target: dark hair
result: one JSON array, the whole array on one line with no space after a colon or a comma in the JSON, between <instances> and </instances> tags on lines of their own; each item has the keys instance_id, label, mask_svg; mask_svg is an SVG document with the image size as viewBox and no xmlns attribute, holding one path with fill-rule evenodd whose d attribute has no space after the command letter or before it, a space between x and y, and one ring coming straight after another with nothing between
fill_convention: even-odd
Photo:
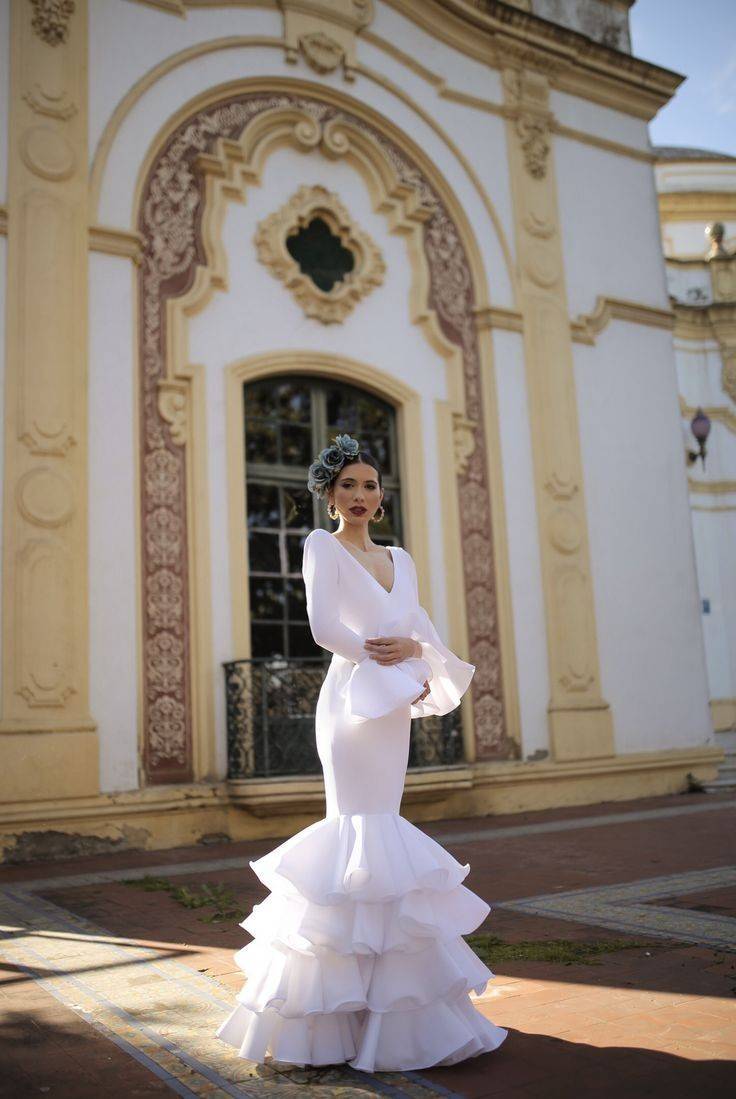
<instances>
[{"instance_id":1,"label":"dark hair","mask_svg":"<svg viewBox=\"0 0 736 1099\"><path fill-rule=\"evenodd\" d=\"M382 480L382 473L381 468L377 460L368 449L362 449L353 457L348 459L339 470L337 470L334 477L329 483L328 490L333 488L337 480L350 465L358 463L363 463L368 465L375 469L378 477L379 488L383 489Z\"/></svg>"}]
</instances>

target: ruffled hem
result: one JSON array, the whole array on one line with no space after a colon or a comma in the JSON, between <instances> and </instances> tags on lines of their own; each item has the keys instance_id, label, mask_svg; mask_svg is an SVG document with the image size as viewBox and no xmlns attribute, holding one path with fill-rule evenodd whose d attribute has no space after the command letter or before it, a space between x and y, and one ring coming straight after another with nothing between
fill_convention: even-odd
<instances>
[{"instance_id":1,"label":"ruffled hem","mask_svg":"<svg viewBox=\"0 0 736 1099\"><path fill-rule=\"evenodd\" d=\"M435 942L423 951L372 955L340 954L323 947L311 954L289 949L278 949L268 942L253 941L235 954L235 961L248 979L237 1000L253 1011L276 1010L286 1018L366 1009L381 1014L419 1008L441 999L455 1000L462 992L474 991L480 995L494 975L461 937L445 942Z\"/></svg>"},{"instance_id":2,"label":"ruffled hem","mask_svg":"<svg viewBox=\"0 0 736 1099\"><path fill-rule=\"evenodd\" d=\"M409 1071L454 1064L471 1057L497 1049L507 1037L509 1031L490 1022L474 1007L467 992L452 1002L439 1001L415 1010L376 1014L367 1011L338 1013L288 1019L272 1009L258 1013L239 1003L216 1032L217 1037L234 1047L242 1058L261 1063L269 1056L274 1060L304 1067L345 1063L360 1071Z\"/></svg>"},{"instance_id":3,"label":"ruffled hem","mask_svg":"<svg viewBox=\"0 0 736 1099\"><path fill-rule=\"evenodd\" d=\"M342 814L321 819L295 835L259 859L250 861L249 865L261 881L272 892L298 894L319 905L343 904L350 900L379 903L396 900L415 890L449 891L457 887L469 873L469 864L461 864L432 838L397 813L386 812L366 814Z\"/></svg>"},{"instance_id":4,"label":"ruffled hem","mask_svg":"<svg viewBox=\"0 0 736 1099\"><path fill-rule=\"evenodd\" d=\"M508 1033L488 1021L473 1007L468 993L482 993L494 975L461 937L476 929L492 909L461 883L469 871L434 840L397 813L351 814L323 818L249 865L271 892L240 924L255 937L233 956L246 978L235 1007L216 1034L249 1060L263 1062L267 1054L276 1060L313 1065L347 1062L365 1072L415 1069L450 1063L497 1048Z\"/></svg>"},{"instance_id":5,"label":"ruffled hem","mask_svg":"<svg viewBox=\"0 0 736 1099\"><path fill-rule=\"evenodd\" d=\"M492 907L462 884L447 892L415 889L392 901L377 903L350 900L343 904L320 905L298 894L271 893L265 900L253 906L251 913L240 925L259 941L270 942L275 948L312 954L324 947L341 954L387 954L393 952L421 952L434 940L443 942L472 932L485 920Z\"/></svg>"}]
</instances>

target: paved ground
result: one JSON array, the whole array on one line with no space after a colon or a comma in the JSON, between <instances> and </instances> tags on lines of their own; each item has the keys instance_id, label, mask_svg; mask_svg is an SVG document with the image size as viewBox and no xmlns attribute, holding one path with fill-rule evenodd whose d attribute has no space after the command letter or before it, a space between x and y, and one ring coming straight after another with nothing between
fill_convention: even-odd
<instances>
[{"instance_id":1,"label":"paved ground","mask_svg":"<svg viewBox=\"0 0 736 1099\"><path fill-rule=\"evenodd\" d=\"M471 1099L561 1099L718 1096L735 1092L736 1076L736 797L727 793L687 795L421 826L473 869L466 883L494 906L479 939L470 940L496 974L475 1006L511 1033L499 1051L448 1068L372 1076L341 1067L307 1070L247 1063L212 1036L242 984L232 954L249 940L237 922L265 894L247 864L279 840L116 855L0 868L0 954L4 959L0 998L2 1057L0 1099L48 1096L54 1099L110 1099L178 1094L185 1096L355 1096L380 1093L395 1096L461 1095ZM556 960L531 957L558 941L564 954Z\"/></svg>"}]
</instances>

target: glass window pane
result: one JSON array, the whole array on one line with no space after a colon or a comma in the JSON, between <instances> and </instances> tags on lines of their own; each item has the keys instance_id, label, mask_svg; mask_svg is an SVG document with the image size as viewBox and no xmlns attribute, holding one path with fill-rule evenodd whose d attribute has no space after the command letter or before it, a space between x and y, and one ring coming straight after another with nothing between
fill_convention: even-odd
<instances>
[{"instance_id":1,"label":"glass window pane","mask_svg":"<svg viewBox=\"0 0 736 1099\"><path fill-rule=\"evenodd\" d=\"M311 395L309 383L294 381L280 383L277 389L277 405L279 417L283 420L305 424L311 428Z\"/></svg>"},{"instance_id":2,"label":"glass window pane","mask_svg":"<svg viewBox=\"0 0 736 1099\"><path fill-rule=\"evenodd\" d=\"M388 434L390 428L392 408L367 395L361 395L358 399L357 405L360 418L360 428L361 432L372 431Z\"/></svg>"},{"instance_id":3,"label":"glass window pane","mask_svg":"<svg viewBox=\"0 0 736 1099\"><path fill-rule=\"evenodd\" d=\"M248 527L272 527L278 529L279 525L279 513L278 490L275 486L262 484L255 482L248 482L246 495L247 501L246 507Z\"/></svg>"},{"instance_id":4,"label":"glass window pane","mask_svg":"<svg viewBox=\"0 0 736 1099\"><path fill-rule=\"evenodd\" d=\"M249 565L252 572L280 573L281 569L279 549L279 535L254 531L250 531L248 539L249 547Z\"/></svg>"},{"instance_id":5,"label":"glass window pane","mask_svg":"<svg viewBox=\"0 0 736 1099\"><path fill-rule=\"evenodd\" d=\"M303 558L303 547L306 539L306 535L286 535L287 572L292 573L301 573Z\"/></svg>"},{"instance_id":6,"label":"glass window pane","mask_svg":"<svg viewBox=\"0 0 736 1099\"><path fill-rule=\"evenodd\" d=\"M307 622L306 601L306 595L303 580L301 579L287 579L285 582L286 600L287 602L286 613L289 620L300 621Z\"/></svg>"},{"instance_id":7,"label":"glass window pane","mask_svg":"<svg viewBox=\"0 0 736 1099\"><path fill-rule=\"evenodd\" d=\"M308 626L290 625L288 629L289 653L290 657L308 657L321 656L324 650L315 645Z\"/></svg>"},{"instance_id":8,"label":"glass window pane","mask_svg":"<svg viewBox=\"0 0 736 1099\"><path fill-rule=\"evenodd\" d=\"M276 462L278 457L277 434L277 426L248 418L246 422L245 433L245 450L247 462L270 463Z\"/></svg>"},{"instance_id":9,"label":"glass window pane","mask_svg":"<svg viewBox=\"0 0 736 1099\"><path fill-rule=\"evenodd\" d=\"M244 412L247 417L261 417L267 419L274 416L273 393L273 385L268 381L260 381L244 385Z\"/></svg>"},{"instance_id":10,"label":"glass window pane","mask_svg":"<svg viewBox=\"0 0 736 1099\"><path fill-rule=\"evenodd\" d=\"M251 615L253 619L269 619L283 620L285 602L284 583L283 579L273 579L250 576L250 603Z\"/></svg>"},{"instance_id":11,"label":"glass window pane","mask_svg":"<svg viewBox=\"0 0 736 1099\"><path fill-rule=\"evenodd\" d=\"M382 521L371 524L371 536L375 542L380 538L390 541L400 539L400 529L397 525L397 502L395 493L385 492L383 500L384 514Z\"/></svg>"},{"instance_id":12,"label":"glass window pane","mask_svg":"<svg viewBox=\"0 0 736 1099\"><path fill-rule=\"evenodd\" d=\"M311 530L313 525L313 498L306 485L302 488L287 487L282 490L284 525L288 528Z\"/></svg>"},{"instance_id":13,"label":"glass window pane","mask_svg":"<svg viewBox=\"0 0 736 1099\"><path fill-rule=\"evenodd\" d=\"M389 461L390 453L387 436L362 432L360 436L361 444L372 453L381 466L382 474L386 476L392 473L389 467Z\"/></svg>"},{"instance_id":14,"label":"glass window pane","mask_svg":"<svg viewBox=\"0 0 736 1099\"><path fill-rule=\"evenodd\" d=\"M311 428L302 426L285 424L281 428L281 461L286 465L304 467L308 467L312 460L312 447Z\"/></svg>"},{"instance_id":15,"label":"glass window pane","mask_svg":"<svg viewBox=\"0 0 736 1099\"><path fill-rule=\"evenodd\" d=\"M273 625L253 623L251 627L251 651L254 658L285 656L284 627L277 625Z\"/></svg>"}]
</instances>

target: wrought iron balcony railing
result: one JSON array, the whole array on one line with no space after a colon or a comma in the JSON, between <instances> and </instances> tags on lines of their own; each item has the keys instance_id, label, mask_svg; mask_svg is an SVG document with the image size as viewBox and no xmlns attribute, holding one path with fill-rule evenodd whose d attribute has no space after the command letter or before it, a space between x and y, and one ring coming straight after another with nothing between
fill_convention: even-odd
<instances>
[{"instance_id":1,"label":"wrought iron balcony railing","mask_svg":"<svg viewBox=\"0 0 736 1099\"><path fill-rule=\"evenodd\" d=\"M320 688L328 667L321 657L309 658L256 658L225 663L227 709L228 777L232 779L314 774L322 772L315 742L315 711ZM460 708L447 715L412 720L409 767L419 767L458 764L463 758Z\"/></svg>"}]
</instances>

